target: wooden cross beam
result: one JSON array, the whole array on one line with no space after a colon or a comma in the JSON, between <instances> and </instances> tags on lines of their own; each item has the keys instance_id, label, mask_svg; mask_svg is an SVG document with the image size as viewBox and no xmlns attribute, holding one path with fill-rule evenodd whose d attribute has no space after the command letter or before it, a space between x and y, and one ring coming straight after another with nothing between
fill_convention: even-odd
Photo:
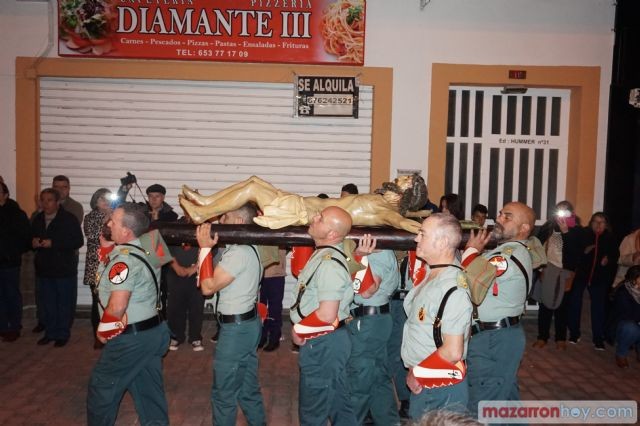
<instances>
[{"instance_id":1,"label":"wooden cross beam","mask_svg":"<svg viewBox=\"0 0 640 426\"><path fill-rule=\"evenodd\" d=\"M211 234L218 233L220 244L249 244L286 247L293 246L314 246L314 242L307 232L308 226L292 226L279 229L269 229L254 224L246 225L231 225L211 224ZM415 249L416 245L414 240L416 235L405 231L387 227L352 227L351 231L346 238L357 241L367 232L377 239L377 247L381 249L406 250ZM168 245L178 245L182 243L197 245L195 233L196 225L171 222L159 222L157 228ZM460 248L464 248L469 236L469 230L463 230L463 236ZM493 238L486 248L491 248L497 245Z\"/></svg>"}]
</instances>

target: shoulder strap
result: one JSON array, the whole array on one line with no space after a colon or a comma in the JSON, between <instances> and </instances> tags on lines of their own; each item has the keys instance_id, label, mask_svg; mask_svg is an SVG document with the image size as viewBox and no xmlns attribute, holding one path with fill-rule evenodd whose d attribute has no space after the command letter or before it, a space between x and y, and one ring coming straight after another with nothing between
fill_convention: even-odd
<instances>
[{"instance_id":1,"label":"shoulder strap","mask_svg":"<svg viewBox=\"0 0 640 426\"><path fill-rule=\"evenodd\" d=\"M513 255L509 256L518 267L524 276L525 277L526 289L526 295L528 298L530 285L529 278L529 277L526 271L526 270L520 261Z\"/></svg>"},{"instance_id":2,"label":"shoulder strap","mask_svg":"<svg viewBox=\"0 0 640 426\"><path fill-rule=\"evenodd\" d=\"M528 298L530 285L529 276L527 273L525 268L518 258L512 254L508 255L514 262L518 268L519 268L525 279L526 289L526 294ZM526 248L525 249L529 250L529 247L524 243L520 241L514 241L514 242L519 244ZM497 253L495 254L504 254L501 252Z\"/></svg>"},{"instance_id":3,"label":"shoulder strap","mask_svg":"<svg viewBox=\"0 0 640 426\"><path fill-rule=\"evenodd\" d=\"M257 258L260 270L260 274L259 281L260 283L263 277L264 269L262 266L259 254L257 250L253 245L249 245L249 246L253 251L255 254Z\"/></svg>"},{"instance_id":4,"label":"shoulder strap","mask_svg":"<svg viewBox=\"0 0 640 426\"><path fill-rule=\"evenodd\" d=\"M302 297L306 290L307 286L311 281L321 264L321 261L316 267L305 283L300 286L296 300L289 310L295 309L302 320L306 317L300 310L300 304ZM342 262L336 258L332 257L330 259L336 262L343 267L348 274L349 272L347 266ZM341 251L331 246L318 246L317 249L324 248L332 248L334 249L346 257Z\"/></svg>"},{"instance_id":5,"label":"shoulder strap","mask_svg":"<svg viewBox=\"0 0 640 426\"><path fill-rule=\"evenodd\" d=\"M406 275L408 267L409 257L410 256L405 256L401 262L400 266L401 282L400 290L405 290L406 288Z\"/></svg>"},{"instance_id":6,"label":"shoulder strap","mask_svg":"<svg viewBox=\"0 0 640 426\"><path fill-rule=\"evenodd\" d=\"M157 297L156 300L156 308L159 313L162 308L162 304L160 296L160 289L158 284L158 280L154 270L147 260L141 255L134 252L130 252L129 254L134 257L141 261L146 267L150 273L153 279L156 290ZM123 245L135 248L141 251L146 255L149 253L141 247L131 244L121 244Z\"/></svg>"},{"instance_id":7,"label":"shoulder strap","mask_svg":"<svg viewBox=\"0 0 640 426\"><path fill-rule=\"evenodd\" d=\"M443 317L445 307L449 297L457 288L457 286L454 286L447 291L444 296L439 307L433 326L433 334L434 342L437 348L442 347L443 343L441 331L442 315Z\"/></svg>"}]
</instances>

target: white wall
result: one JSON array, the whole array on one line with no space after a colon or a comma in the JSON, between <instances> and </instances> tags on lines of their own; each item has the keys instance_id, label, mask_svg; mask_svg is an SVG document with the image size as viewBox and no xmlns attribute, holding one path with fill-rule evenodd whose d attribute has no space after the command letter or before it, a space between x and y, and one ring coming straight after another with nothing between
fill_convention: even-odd
<instances>
[{"instance_id":1,"label":"white wall","mask_svg":"<svg viewBox=\"0 0 640 426\"><path fill-rule=\"evenodd\" d=\"M614 14L615 10L611 0L432 0L421 12L418 0L368 0L367 7L366 65L394 68L394 83L391 174L398 168L426 170L427 165L431 63L501 64L601 66L600 110L598 128L598 150L594 210L602 208L609 85L611 77ZM15 159L15 102L15 56L34 56L44 51L47 45L48 21L48 3L19 0L0 0L0 124L0 170L11 191L15 191L16 168ZM47 56L56 56L55 46Z\"/></svg>"}]
</instances>

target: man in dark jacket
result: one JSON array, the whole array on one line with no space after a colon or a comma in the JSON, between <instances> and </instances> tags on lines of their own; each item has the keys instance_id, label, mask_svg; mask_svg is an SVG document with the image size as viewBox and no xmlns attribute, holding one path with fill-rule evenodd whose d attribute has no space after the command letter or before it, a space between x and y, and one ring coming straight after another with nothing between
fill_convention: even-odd
<instances>
[{"instance_id":1,"label":"man in dark jacket","mask_svg":"<svg viewBox=\"0 0 640 426\"><path fill-rule=\"evenodd\" d=\"M0 182L0 336L3 341L11 342L16 340L20 335L20 331L22 327L22 296L20 290L20 271L22 254L29 249L30 227L29 222L26 214L15 201L9 198L9 191L7 185Z\"/></svg>"},{"instance_id":2,"label":"man in dark jacket","mask_svg":"<svg viewBox=\"0 0 640 426\"><path fill-rule=\"evenodd\" d=\"M83 246L84 241L80 224L73 214L69 213L60 206L60 195L55 189L47 188L40 193L40 199L42 211L36 215L32 223L32 247L36 251L35 262L38 291L42 296L44 311L44 317L45 335L38 341L38 345L44 345L54 341L57 348L66 345L70 336L70 329L74 313L74 299L77 277L76 250Z\"/></svg>"},{"instance_id":3,"label":"man in dark jacket","mask_svg":"<svg viewBox=\"0 0 640 426\"><path fill-rule=\"evenodd\" d=\"M157 222L172 222L177 221L178 216L169 204L165 203L166 187L156 183L150 186L145 190L148 198L148 207L149 209L148 216L150 220L150 228L153 229L157 227ZM161 271L161 279L160 283L161 293L161 313L164 319L167 317L168 286L166 277L169 272L170 265L164 265Z\"/></svg>"}]
</instances>

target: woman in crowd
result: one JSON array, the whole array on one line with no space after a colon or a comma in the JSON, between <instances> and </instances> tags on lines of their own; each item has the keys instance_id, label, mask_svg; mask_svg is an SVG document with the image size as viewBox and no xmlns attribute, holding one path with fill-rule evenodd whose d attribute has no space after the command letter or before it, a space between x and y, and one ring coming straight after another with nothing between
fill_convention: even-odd
<instances>
[{"instance_id":1,"label":"woman in crowd","mask_svg":"<svg viewBox=\"0 0 640 426\"><path fill-rule=\"evenodd\" d=\"M626 368L629 366L627 356L630 348L635 346L637 358L640 359L640 264L629 268L625 276L625 280L618 287L615 294L613 314L617 323L616 332L617 347L616 348L616 364L621 368Z\"/></svg>"},{"instance_id":2,"label":"woman in crowd","mask_svg":"<svg viewBox=\"0 0 640 426\"><path fill-rule=\"evenodd\" d=\"M98 251L100 247L100 243L99 238L102 233L103 228L111 216L111 200L110 202L111 191L105 188L99 188L92 196L90 202L91 211L84 218L83 225L84 231L87 241L87 250L85 263L84 284L90 286L92 297L92 305L91 318L94 334L95 335L100 318L98 308L98 301L96 293L97 278L98 263L99 265ZM100 349L103 345L98 340L94 340L94 349Z\"/></svg>"},{"instance_id":3,"label":"woman in crowd","mask_svg":"<svg viewBox=\"0 0 640 426\"><path fill-rule=\"evenodd\" d=\"M462 199L456 194L451 193L445 195L440 198L440 204L439 208L440 212L447 213L451 214L459 220L464 220L464 209L462 205Z\"/></svg>"},{"instance_id":4,"label":"woman in crowd","mask_svg":"<svg viewBox=\"0 0 640 426\"><path fill-rule=\"evenodd\" d=\"M608 294L616 271L618 251L614 238L610 230L607 216L601 212L597 212L592 215L589 226L584 229L581 254L576 270L576 274L570 296L568 322L571 339L577 340L580 336L580 323L584 290L588 289L591 300L591 322L593 343L596 350L604 350L606 310L608 301Z\"/></svg>"},{"instance_id":5,"label":"woman in crowd","mask_svg":"<svg viewBox=\"0 0 640 426\"><path fill-rule=\"evenodd\" d=\"M544 246L547 259L547 265L541 273L532 296L539 302L538 321L538 337L533 346L539 348L545 347L550 336L550 330L552 319L555 323L555 338L557 350L566 350L567 307L569 298L568 292L572 284L581 249L581 228L573 207L569 201L560 201L549 215L549 219L538 231L537 237Z\"/></svg>"}]
</instances>

